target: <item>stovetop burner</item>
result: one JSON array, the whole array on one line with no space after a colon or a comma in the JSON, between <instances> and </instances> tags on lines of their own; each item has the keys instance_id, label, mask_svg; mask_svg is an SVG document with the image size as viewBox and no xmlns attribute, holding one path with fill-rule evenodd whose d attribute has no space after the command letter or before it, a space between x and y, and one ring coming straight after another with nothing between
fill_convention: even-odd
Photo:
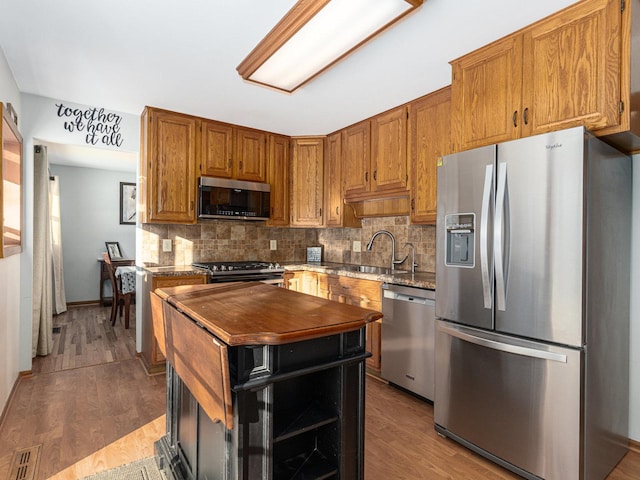
<instances>
[{"instance_id":1,"label":"stovetop burner","mask_svg":"<svg viewBox=\"0 0 640 480\"><path fill-rule=\"evenodd\" d=\"M256 261L237 261L235 262L208 262L192 263L193 266L206 269L210 273L214 275L218 274L247 273L263 273L261 272L277 273L284 272L284 269L277 263L272 263Z\"/></svg>"}]
</instances>

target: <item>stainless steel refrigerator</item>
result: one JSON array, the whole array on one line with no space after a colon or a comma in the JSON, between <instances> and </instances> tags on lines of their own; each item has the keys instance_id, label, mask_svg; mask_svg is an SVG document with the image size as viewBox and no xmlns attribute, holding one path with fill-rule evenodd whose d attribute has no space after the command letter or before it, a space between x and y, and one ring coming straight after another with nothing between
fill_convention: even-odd
<instances>
[{"instance_id":1,"label":"stainless steel refrigerator","mask_svg":"<svg viewBox=\"0 0 640 480\"><path fill-rule=\"evenodd\" d=\"M434 401L436 430L526 478L556 480L603 479L626 453L628 432L631 181L631 159L578 127L445 156L438 168L436 291L436 388Z\"/></svg>"}]
</instances>

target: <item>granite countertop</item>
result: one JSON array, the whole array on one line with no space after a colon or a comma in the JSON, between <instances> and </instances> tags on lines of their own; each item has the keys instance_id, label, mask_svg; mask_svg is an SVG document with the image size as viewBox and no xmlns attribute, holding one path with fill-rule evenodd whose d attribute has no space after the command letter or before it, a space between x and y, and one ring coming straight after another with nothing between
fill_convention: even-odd
<instances>
[{"instance_id":1,"label":"granite countertop","mask_svg":"<svg viewBox=\"0 0 640 480\"><path fill-rule=\"evenodd\" d=\"M201 268L195 267L191 265L174 265L170 266L150 266L144 267L144 270L154 275L159 276L172 276L195 275L202 275L206 276L207 272Z\"/></svg>"},{"instance_id":2,"label":"granite countertop","mask_svg":"<svg viewBox=\"0 0 640 480\"><path fill-rule=\"evenodd\" d=\"M378 281L383 282L420 288L435 290L435 273L429 272L411 272L387 274L369 273L357 272L350 269L354 266L340 263L325 262L319 263L304 263L290 262L282 265L286 270L293 271L298 271L303 270ZM207 272L200 268L189 265L175 265L171 266L164 266L144 267L145 271L157 276L205 275L206 277Z\"/></svg>"},{"instance_id":3,"label":"granite countertop","mask_svg":"<svg viewBox=\"0 0 640 480\"><path fill-rule=\"evenodd\" d=\"M323 262L321 263L289 263L282 266L289 271L303 270L310 271L371 280L426 289L435 290L436 286L435 281L435 273L431 272L417 272L413 273L409 272L402 273L384 274L356 272L350 269L354 266L340 263Z\"/></svg>"}]
</instances>

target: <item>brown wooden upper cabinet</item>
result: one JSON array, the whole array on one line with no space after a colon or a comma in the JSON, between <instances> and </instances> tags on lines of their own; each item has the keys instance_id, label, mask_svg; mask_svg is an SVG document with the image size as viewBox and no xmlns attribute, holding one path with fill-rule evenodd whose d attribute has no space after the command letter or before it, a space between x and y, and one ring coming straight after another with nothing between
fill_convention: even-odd
<instances>
[{"instance_id":1,"label":"brown wooden upper cabinet","mask_svg":"<svg viewBox=\"0 0 640 480\"><path fill-rule=\"evenodd\" d=\"M146 107L141 117L141 152L139 188L140 218L141 223L196 223L196 142L198 121L195 117L148 107Z\"/></svg>"},{"instance_id":2,"label":"brown wooden upper cabinet","mask_svg":"<svg viewBox=\"0 0 640 480\"><path fill-rule=\"evenodd\" d=\"M407 189L407 113L406 104L346 128L342 131L343 157L343 177L345 197L350 200L363 200L384 197Z\"/></svg>"},{"instance_id":3,"label":"brown wooden upper cabinet","mask_svg":"<svg viewBox=\"0 0 640 480\"><path fill-rule=\"evenodd\" d=\"M450 138L451 87L447 87L409 103L409 155L411 167L411 209L410 216L412 224L436 224L437 178L437 165L440 158L450 152L451 145Z\"/></svg>"},{"instance_id":4,"label":"brown wooden upper cabinet","mask_svg":"<svg viewBox=\"0 0 640 480\"><path fill-rule=\"evenodd\" d=\"M365 193L369 191L370 149L370 121L367 119L342 130L342 166L344 193L346 197L353 196L357 194Z\"/></svg>"},{"instance_id":5,"label":"brown wooden upper cabinet","mask_svg":"<svg viewBox=\"0 0 640 480\"><path fill-rule=\"evenodd\" d=\"M384 192L406 190L408 185L407 160L407 107L404 105L371 118L371 167L372 171L370 189L376 192Z\"/></svg>"},{"instance_id":6,"label":"brown wooden upper cabinet","mask_svg":"<svg viewBox=\"0 0 640 480\"><path fill-rule=\"evenodd\" d=\"M325 219L325 226L330 227L361 227L361 221L355 216L352 208L344 203L344 197L342 175L342 132L337 132L328 136L325 141L324 154L324 175Z\"/></svg>"},{"instance_id":7,"label":"brown wooden upper cabinet","mask_svg":"<svg viewBox=\"0 0 640 480\"><path fill-rule=\"evenodd\" d=\"M628 83L628 68L621 59L623 19L630 13L621 12L621 0L587 0L576 4L452 62L452 136L456 151L560 129L583 125L599 134L609 134L629 129L621 115L629 94L621 91L621 84Z\"/></svg>"},{"instance_id":8,"label":"brown wooden upper cabinet","mask_svg":"<svg viewBox=\"0 0 640 480\"><path fill-rule=\"evenodd\" d=\"M214 121L206 120L202 120L201 127L201 147L200 158L201 164L200 169L202 175L212 176L226 178L232 178L234 173L233 165L234 155L233 149L234 143L234 129L232 125Z\"/></svg>"},{"instance_id":9,"label":"brown wooden upper cabinet","mask_svg":"<svg viewBox=\"0 0 640 480\"><path fill-rule=\"evenodd\" d=\"M226 123L207 120L201 120L201 148L200 157L201 161L200 172L204 175L250 181L267 182L267 133L262 131L238 127Z\"/></svg>"},{"instance_id":10,"label":"brown wooden upper cabinet","mask_svg":"<svg viewBox=\"0 0 640 480\"><path fill-rule=\"evenodd\" d=\"M259 182L266 182L267 133L263 131L237 127L236 130L235 155L235 179Z\"/></svg>"},{"instance_id":11,"label":"brown wooden upper cabinet","mask_svg":"<svg viewBox=\"0 0 640 480\"><path fill-rule=\"evenodd\" d=\"M291 226L314 227L323 225L323 165L324 157L323 150L325 137L297 137L292 139L291 192Z\"/></svg>"},{"instance_id":12,"label":"brown wooden upper cabinet","mask_svg":"<svg viewBox=\"0 0 640 480\"><path fill-rule=\"evenodd\" d=\"M265 223L269 226L285 226L289 224L289 210L290 206L289 195L289 182L290 148L289 137L285 136L270 134L268 141L268 180L271 186L270 197L270 219Z\"/></svg>"}]
</instances>

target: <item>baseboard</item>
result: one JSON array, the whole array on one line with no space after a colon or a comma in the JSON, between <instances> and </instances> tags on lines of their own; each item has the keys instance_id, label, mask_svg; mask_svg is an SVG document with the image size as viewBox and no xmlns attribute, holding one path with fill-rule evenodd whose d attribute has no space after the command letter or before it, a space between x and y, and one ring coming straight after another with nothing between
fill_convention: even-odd
<instances>
[{"instance_id":1,"label":"baseboard","mask_svg":"<svg viewBox=\"0 0 640 480\"><path fill-rule=\"evenodd\" d=\"M145 357L139 351L136 355L142 365L145 372L147 376L152 376L160 374L166 374L166 363L152 365L148 364Z\"/></svg>"},{"instance_id":2,"label":"baseboard","mask_svg":"<svg viewBox=\"0 0 640 480\"><path fill-rule=\"evenodd\" d=\"M67 302L67 307L74 307L83 306L98 305L100 304L99 300L89 300L85 301Z\"/></svg>"},{"instance_id":3,"label":"baseboard","mask_svg":"<svg viewBox=\"0 0 640 480\"><path fill-rule=\"evenodd\" d=\"M640 454L640 442L635 440L629 439L629 444L628 446L629 450L634 452Z\"/></svg>"},{"instance_id":4,"label":"baseboard","mask_svg":"<svg viewBox=\"0 0 640 480\"><path fill-rule=\"evenodd\" d=\"M22 378L33 375L31 371L25 372L20 372L14 383L14 384L0 415L0 430L2 430L8 409L14 398L19 384Z\"/></svg>"}]
</instances>

